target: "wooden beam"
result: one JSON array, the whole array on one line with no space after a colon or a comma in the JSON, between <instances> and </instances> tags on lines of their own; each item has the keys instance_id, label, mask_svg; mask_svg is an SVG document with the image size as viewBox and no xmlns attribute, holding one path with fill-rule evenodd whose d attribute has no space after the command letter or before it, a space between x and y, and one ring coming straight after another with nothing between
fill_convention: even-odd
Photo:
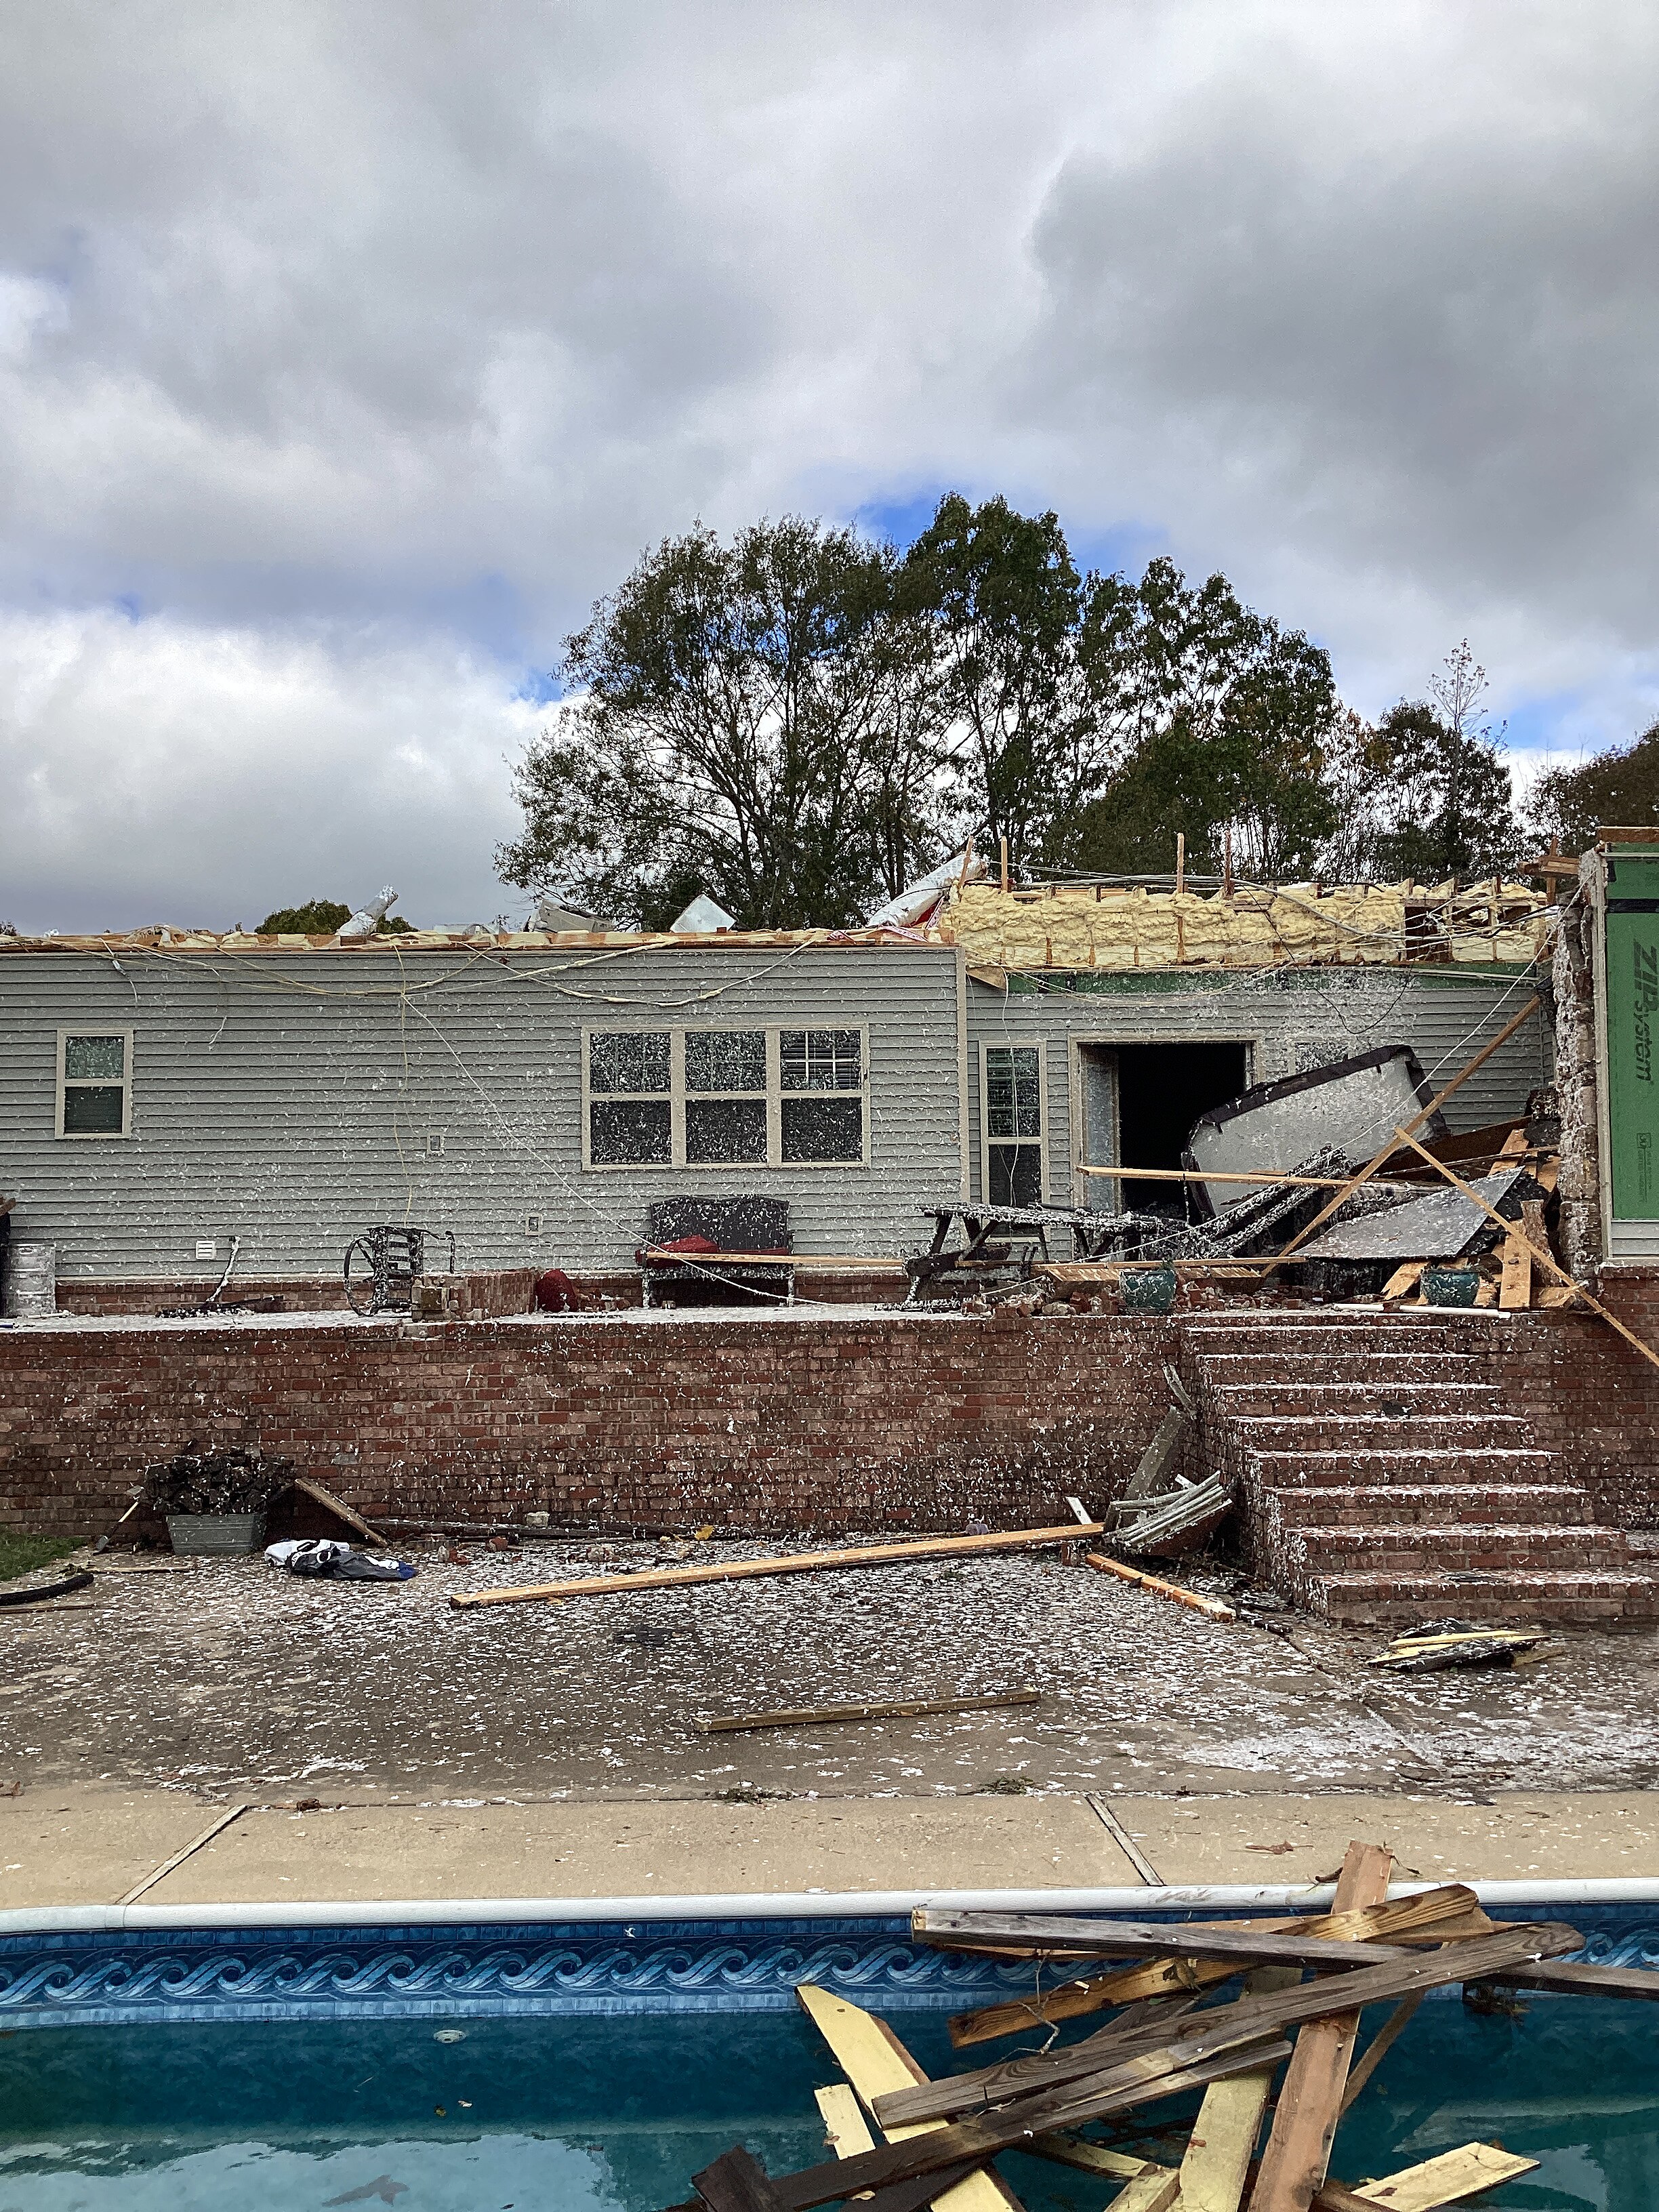
<instances>
[{"instance_id":1,"label":"wooden beam","mask_svg":"<svg viewBox=\"0 0 1659 2212\"><path fill-rule=\"evenodd\" d=\"M1360 2094L1385 2056L1412 2019L1423 2001L1423 1994L1419 1990L1401 2000L1373 2039L1360 2063L1351 2069L1342 2100L1341 2111L1345 2114Z\"/></svg>"},{"instance_id":2,"label":"wooden beam","mask_svg":"<svg viewBox=\"0 0 1659 2212\"><path fill-rule=\"evenodd\" d=\"M1391 1944L1311 1936L1305 1934L1246 1931L1218 1925L1202 1928L1113 1920L1093 1921L1036 1914L1003 1915L917 1908L911 1915L912 1935L919 1941L939 1948L969 1950L1023 1942L1043 1954L1165 1958L1178 1948L1180 1956L1233 1962L1236 1972L1244 1966L1281 1963L1304 1967L1345 1967L1394 1964L1401 1958L1399 1948ZM1376 1901L1382 1902L1387 1886L1385 1866Z\"/></svg>"},{"instance_id":3,"label":"wooden beam","mask_svg":"<svg viewBox=\"0 0 1659 2212\"><path fill-rule=\"evenodd\" d=\"M1012 2000L954 2016L948 2025L953 2045L960 2047L1136 2001L1217 1985L1237 1971L1232 1961L1201 1963L1194 1958L1175 1955L1097 1978L1068 1981L1033 1998ZM1454 1883L1355 1912L1293 1918L1260 1919L1226 1923L1236 1929L1395 1942L1430 1936L1436 1941L1461 1940L1492 1932L1492 1924L1480 1910L1473 1890ZM1171 1929L1172 1939L1178 1941L1182 1929Z\"/></svg>"},{"instance_id":4,"label":"wooden beam","mask_svg":"<svg viewBox=\"0 0 1659 2212\"><path fill-rule=\"evenodd\" d=\"M449 1601L453 1608L464 1609L551 1599L576 1598L808 1572L861 1569L921 1559L979 1556L1006 1552L1055 1547L1104 1533L1104 1523L1093 1522L987 1534L918 1540L692 1567L651 1570L618 1575L453 1594Z\"/></svg>"},{"instance_id":5,"label":"wooden beam","mask_svg":"<svg viewBox=\"0 0 1659 2212\"><path fill-rule=\"evenodd\" d=\"M1378 2206L1389 2208L1389 2212L1437 2212L1437 2209L1490 2190L1538 2167L1541 2161L1507 2152L1495 2144L1472 2143L1350 2191L1338 2185L1321 2191L1313 2202L1318 2212L1376 2212Z\"/></svg>"},{"instance_id":6,"label":"wooden beam","mask_svg":"<svg viewBox=\"0 0 1659 2212\"><path fill-rule=\"evenodd\" d=\"M695 1724L703 1733L733 1733L793 1726L829 1724L975 1711L1014 1706L1029 1706L1040 1701L1041 1692L1026 1688L980 1697L902 1700L853 1705L789 1709L750 1715L700 1720Z\"/></svg>"},{"instance_id":7,"label":"wooden beam","mask_svg":"<svg viewBox=\"0 0 1659 2212\"><path fill-rule=\"evenodd\" d=\"M1219 1622L1236 1621L1237 1611L1224 1601L1164 1581L1098 1553L1088 1553L1084 1557L1088 1566L1128 1583L1150 1593L1185 1606Z\"/></svg>"},{"instance_id":8,"label":"wooden beam","mask_svg":"<svg viewBox=\"0 0 1659 2212\"><path fill-rule=\"evenodd\" d=\"M885 2091L927 2082L926 2073L888 2024L860 2008L812 1984L801 1984L795 1992L801 2007L817 2028L860 2099L869 2107ZM943 2191L933 2201L939 2212L1020 2212L1019 2201L995 2172L981 2170ZM886 2139L894 2142L939 2130L943 2122L923 2122L888 2131ZM838 2156L852 2155L836 2145Z\"/></svg>"},{"instance_id":9,"label":"wooden beam","mask_svg":"<svg viewBox=\"0 0 1659 2212\"><path fill-rule=\"evenodd\" d=\"M1358 2009L1308 2022L1299 2032L1250 2201L1251 2212L1308 2212L1315 2195L1325 2180L1360 2017ZM1337 1885L1335 1902L1338 1910L1362 1908L1385 1901L1393 1861L1387 1848L1358 1842L1350 1844Z\"/></svg>"},{"instance_id":10,"label":"wooden beam","mask_svg":"<svg viewBox=\"0 0 1659 2212\"><path fill-rule=\"evenodd\" d=\"M1206 2090L1179 2170L1181 2212L1238 2212L1273 2086L1271 2069L1212 2085ZM1291 1985L1297 1978L1296 1968L1267 1966L1250 1977L1247 1986L1253 1994L1264 1994Z\"/></svg>"},{"instance_id":11,"label":"wooden beam","mask_svg":"<svg viewBox=\"0 0 1659 2212\"><path fill-rule=\"evenodd\" d=\"M1405 1131L1396 1130L1393 1139L1302 1230L1294 1236L1268 1265L1269 1269L1282 1264L1339 1210L1346 1197L1370 1180L1391 1158L1402 1134L1414 1132L1424 1125L1542 1005L1541 995L1535 994L1516 1015L1467 1063L1433 1099L1405 1125Z\"/></svg>"},{"instance_id":12,"label":"wooden beam","mask_svg":"<svg viewBox=\"0 0 1659 2212\"><path fill-rule=\"evenodd\" d=\"M1547 1252L1528 1243L1532 1259L1575 1294L1655 1367L1659 1367L1659 1353L1624 1324ZM1437 1161L1404 1129L1395 1133L1435 1167L1437 1172L1510 1235L1522 1236L1512 1224L1443 1163Z\"/></svg>"},{"instance_id":13,"label":"wooden beam","mask_svg":"<svg viewBox=\"0 0 1659 2212\"><path fill-rule=\"evenodd\" d=\"M887 2125L1014 2105L1024 2113L1065 2086L1091 2077L1109 2052L1118 2075L1138 2054L1160 2057L1176 2067L1237 2045L1244 2036L1267 2038L1289 2027L1404 1996L1413 1990L1488 1978L1583 1948L1580 1931L1562 1924L1507 1923L1486 1936L1443 1946L1397 1965L1362 1967L1270 1996L1205 2010L1184 2022L1180 2036L1171 2041L1166 2022L1130 2031L1114 2025L1063 2049L1031 2054L888 2095L878 2105L877 2118ZM1041 2124L1074 2125L1076 2120L1044 2121Z\"/></svg>"},{"instance_id":14,"label":"wooden beam","mask_svg":"<svg viewBox=\"0 0 1659 2212\"><path fill-rule=\"evenodd\" d=\"M1530 1246L1523 1235L1513 1231L1505 1237L1502 1249L1502 1270L1498 1301L1500 1310L1515 1311L1528 1310L1531 1299L1532 1261Z\"/></svg>"}]
</instances>

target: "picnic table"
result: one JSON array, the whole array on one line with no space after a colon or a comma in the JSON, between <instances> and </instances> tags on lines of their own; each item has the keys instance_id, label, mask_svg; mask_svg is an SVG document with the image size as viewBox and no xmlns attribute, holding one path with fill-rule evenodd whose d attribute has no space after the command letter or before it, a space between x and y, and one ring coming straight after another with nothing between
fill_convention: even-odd
<instances>
[{"instance_id":1,"label":"picnic table","mask_svg":"<svg viewBox=\"0 0 1659 2212\"><path fill-rule=\"evenodd\" d=\"M929 1250L905 1260L910 1283L905 1304L915 1304L926 1288L990 1287L1030 1279L1037 1262L1051 1263L1057 1256L1049 1245L1050 1236L1066 1236L1073 1261L1088 1261L1121 1257L1123 1243L1167 1231L1169 1224L1154 1216L1094 1212L1086 1209L1051 1206L1018 1209L971 1200L920 1209L935 1223ZM964 1242L956 1246L949 1243L952 1230L959 1222Z\"/></svg>"}]
</instances>

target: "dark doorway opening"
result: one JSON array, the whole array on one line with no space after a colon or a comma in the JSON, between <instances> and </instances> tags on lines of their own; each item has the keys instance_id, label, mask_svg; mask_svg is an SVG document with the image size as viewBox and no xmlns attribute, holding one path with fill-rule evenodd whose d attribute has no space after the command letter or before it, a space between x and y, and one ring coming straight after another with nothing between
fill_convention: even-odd
<instances>
[{"instance_id":1,"label":"dark doorway opening","mask_svg":"<svg viewBox=\"0 0 1659 2212\"><path fill-rule=\"evenodd\" d=\"M1237 1097L1249 1085L1249 1047L1234 1042L1116 1045L1119 1161L1124 1167L1180 1170L1183 1148L1194 1122L1204 1113ZM1121 1185L1126 1208L1188 1218L1187 1186L1175 1182L1139 1181Z\"/></svg>"}]
</instances>

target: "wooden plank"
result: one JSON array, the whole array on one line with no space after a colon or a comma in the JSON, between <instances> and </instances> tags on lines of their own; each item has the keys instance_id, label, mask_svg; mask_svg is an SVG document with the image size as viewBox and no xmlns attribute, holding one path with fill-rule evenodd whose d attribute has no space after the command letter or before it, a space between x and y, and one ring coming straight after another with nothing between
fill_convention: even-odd
<instances>
[{"instance_id":1,"label":"wooden plank","mask_svg":"<svg viewBox=\"0 0 1659 2212\"><path fill-rule=\"evenodd\" d=\"M1362 2185L1350 2191L1354 2203L1369 2212L1376 2206L1389 2207L1389 2212L1437 2212L1437 2209L1489 2190L1539 2167L1540 2161L1511 2154L1494 2144L1471 2143L1380 2179ZM1323 2191L1315 2201L1321 2212L1327 2212Z\"/></svg>"},{"instance_id":2,"label":"wooden plank","mask_svg":"<svg viewBox=\"0 0 1659 2212\"><path fill-rule=\"evenodd\" d=\"M1109 2212L1168 2212L1181 2198L1181 2179L1178 2172L1156 2172L1146 2173L1128 2182L1113 2201Z\"/></svg>"},{"instance_id":3,"label":"wooden plank","mask_svg":"<svg viewBox=\"0 0 1659 2212\"><path fill-rule=\"evenodd\" d=\"M1530 1305L1532 1263L1530 1247L1523 1236L1513 1233L1505 1237L1502 1247L1502 1269L1498 1300L1500 1310L1513 1311L1527 1310Z\"/></svg>"},{"instance_id":4,"label":"wooden plank","mask_svg":"<svg viewBox=\"0 0 1659 2212\"><path fill-rule=\"evenodd\" d=\"M1308 2022L1300 2031L1250 2200L1251 2212L1308 2212L1315 2194L1324 2182L1359 2023L1359 2010ZM1338 1910L1353 1910L1385 1901L1393 1858L1387 1848L1357 1842L1350 1845L1337 1886L1335 1902Z\"/></svg>"},{"instance_id":5,"label":"wooden plank","mask_svg":"<svg viewBox=\"0 0 1659 2212\"><path fill-rule=\"evenodd\" d=\"M876 2148L854 2091L846 2083L836 2083L818 2088L813 2093L826 2129L826 2143L842 2159Z\"/></svg>"},{"instance_id":6,"label":"wooden plank","mask_svg":"<svg viewBox=\"0 0 1659 2212\"><path fill-rule=\"evenodd\" d=\"M1073 2135L1054 2132L1036 2136L1025 2148L1033 2154L1075 2168L1125 2180L1152 2175L1178 2178L1176 2169L1119 2152Z\"/></svg>"},{"instance_id":7,"label":"wooden plank","mask_svg":"<svg viewBox=\"0 0 1659 2212\"><path fill-rule=\"evenodd\" d=\"M1408 1262L1398 1268L1384 1285L1382 1294L1382 1302L1387 1304L1404 1299L1418 1286L1426 1262L1419 1261Z\"/></svg>"},{"instance_id":8,"label":"wooden plank","mask_svg":"<svg viewBox=\"0 0 1659 2212\"><path fill-rule=\"evenodd\" d=\"M1155 2022L1132 2032L1112 2024L1076 2044L1003 2062L883 2097L875 2115L885 2125L1015 2104L1023 2112L1059 2085L1085 2080L1109 2052L1115 2066L1144 2052L1181 2064L1224 2048L1236 2048L1240 2037L1275 2035L1288 2027L1456 1982L1479 1981L1583 1948L1580 1931L1561 1924L1519 1923L1502 1926L1491 1936L1437 1948L1425 1956L1412 1955L1397 1966L1360 1967L1269 1996L1200 2011L1184 2023L1178 2039L1170 2040L1167 2024Z\"/></svg>"},{"instance_id":9,"label":"wooden plank","mask_svg":"<svg viewBox=\"0 0 1659 2212\"><path fill-rule=\"evenodd\" d=\"M1091 2075L1084 2075L1049 2093L1024 2099L1015 2106L889 2142L875 2152L780 2178L775 2186L787 2212L811 2212L811 2208L840 2200L866 2186L876 2193L872 2212L880 2212L887 2184L917 2175L958 2171L964 2161L982 2162L1003 2149L1020 2147L1035 2133L1071 2130L1089 2121L1207 2087L1210 2081L1274 2063L1291 2051L1287 2042L1216 2033L1204 2049L1195 2040L1164 2051L1146 2051Z\"/></svg>"},{"instance_id":10,"label":"wooden plank","mask_svg":"<svg viewBox=\"0 0 1659 2212\"><path fill-rule=\"evenodd\" d=\"M1504 1985L1538 1989L1544 1991L1659 2001L1659 1971L1584 1964L1553 1962L1493 1978Z\"/></svg>"},{"instance_id":11,"label":"wooden plank","mask_svg":"<svg viewBox=\"0 0 1659 2212\"><path fill-rule=\"evenodd\" d=\"M1535 994L1504 1027L1472 1057L1425 1107L1395 1132L1387 1146L1360 1171L1300 1231L1265 1265L1267 1273L1285 1263L1339 1209L1347 1197L1376 1175L1394 1155L1398 1140L1412 1141L1412 1133L1420 1127L1542 1006L1541 994ZM1414 1143L1412 1148L1424 1154L1438 1170L1442 1164Z\"/></svg>"},{"instance_id":12,"label":"wooden plank","mask_svg":"<svg viewBox=\"0 0 1659 2212\"><path fill-rule=\"evenodd\" d=\"M1206 2091L1181 2164L1179 2201L1182 2212L1238 2212L1273 2082L1271 2069L1214 2084ZM1291 1985L1297 1978L1295 1968L1267 1966L1251 1977L1247 1986L1253 1994L1263 1994Z\"/></svg>"},{"instance_id":13,"label":"wooden plank","mask_svg":"<svg viewBox=\"0 0 1659 2212\"><path fill-rule=\"evenodd\" d=\"M1030 1944L1039 1954L1163 1958L1177 1948L1181 1956L1235 1961L1235 1972L1245 1965L1283 1963L1304 1967L1347 1967L1394 1964L1403 1956L1398 1946L1371 1941L1312 1936L1301 1932L1248 1930L1225 1925L1171 1927L1166 1923L1091 1920L1029 1913L1010 1915L918 1908L910 1916L915 1938L939 1948L975 1950L984 1945Z\"/></svg>"},{"instance_id":14,"label":"wooden plank","mask_svg":"<svg viewBox=\"0 0 1659 2212\"><path fill-rule=\"evenodd\" d=\"M1576 1297L1591 1309L1653 1366L1659 1367L1659 1352L1634 1333L1583 1285L1576 1283L1566 1269L1559 1264L1549 1252L1528 1243L1534 1262L1574 1291ZM1437 1169L1437 1172L1508 1233L1521 1233L1487 1201L1419 1144L1403 1128L1395 1133Z\"/></svg>"},{"instance_id":15,"label":"wooden plank","mask_svg":"<svg viewBox=\"0 0 1659 2212\"><path fill-rule=\"evenodd\" d=\"M860 2098L872 2108L876 2097L888 2091L927 2083L928 2077L892 2029L877 2016L813 1984L798 1985L797 1999L817 2028ZM1018 2200L995 2172L981 2170L941 2192L935 2201L939 2212L1019 2212ZM895 2142L939 2130L942 2122L923 2122L887 2130L887 2140Z\"/></svg>"},{"instance_id":16,"label":"wooden plank","mask_svg":"<svg viewBox=\"0 0 1659 2212\"><path fill-rule=\"evenodd\" d=\"M1423 1992L1415 1992L1402 2000L1372 2039L1363 2058L1351 2071L1342 2100L1341 2111L1345 2114L1358 2098L1396 2039L1408 2024L1423 2001Z\"/></svg>"},{"instance_id":17,"label":"wooden plank","mask_svg":"<svg viewBox=\"0 0 1659 2212\"><path fill-rule=\"evenodd\" d=\"M1124 1499L1138 1499L1153 1492L1176 1455L1188 1416L1178 1406L1164 1415L1140 1460L1123 1493Z\"/></svg>"},{"instance_id":18,"label":"wooden plank","mask_svg":"<svg viewBox=\"0 0 1659 2212\"><path fill-rule=\"evenodd\" d=\"M1198 1990L1230 1979L1238 1970L1232 1961L1203 1964L1194 1960L1174 1956L1097 1978L1068 1982L1038 1996L1006 2002L955 2016L949 2024L952 2043L957 2048L1111 2007L1182 1991ZM1493 1924L1480 1909L1473 1890L1453 1883L1357 1912L1299 1919L1256 1919L1225 1924L1251 1932L1286 1932L1402 1942L1466 1940L1493 1932Z\"/></svg>"},{"instance_id":19,"label":"wooden plank","mask_svg":"<svg viewBox=\"0 0 1659 2212\"><path fill-rule=\"evenodd\" d=\"M782 2200L777 2196L763 2168L745 2148L738 2144L693 2178L693 2187L712 2212L783 2212Z\"/></svg>"},{"instance_id":20,"label":"wooden plank","mask_svg":"<svg viewBox=\"0 0 1659 2212\"><path fill-rule=\"evenodd\" d=\"M133 1903L252 1807L243 1802L229 1808L206 1828L118 1899L115 1902L123 1905Z\"/></svg>"},{"instance_id":21,"label":"wooden plank","mask_svg":"<svg viewBox=\"0 0 1659 2212\"><path fill-rule=\"evenodd\" d=\"M1040 1692L1021 1689L976 1698L899 1700L855 1705L787 1709L751 1715L700 1720L695 1724L703 1733L732 1733L802 1725L814 1725L975 1711L1014 1706L1029 1706L1040 1701Z\"/></svg>"},{"instance_id":22,"label":"wooden plank","mask_svg":"<svg viewBox=\"0 0 1659 2212\"><path fill-rule=\"evenodd\" d=\"M295 1476L289 1486L335 1516L368 1545L379 1547L384 1540L379 1532L355 1509L325 1486L308 1477Z\"/></svg>"},{"instance_id":23,"label":"wooden plank","mask_svg":"<svg viewBox=\"0 0 1659 2212\"><path fill-rule=\"evenodd\" d=\"M453 1594L449 1601L453 1608L462 1609L558 1598L585 1597L799 1573L868 1568L918 1559L969 1557L1058 1546L1105 1534L1104 1523L1095 1522L976 1535L927 1539L691 1567L650 1570L611 1576Z\"/></svg>"}]
</instances>

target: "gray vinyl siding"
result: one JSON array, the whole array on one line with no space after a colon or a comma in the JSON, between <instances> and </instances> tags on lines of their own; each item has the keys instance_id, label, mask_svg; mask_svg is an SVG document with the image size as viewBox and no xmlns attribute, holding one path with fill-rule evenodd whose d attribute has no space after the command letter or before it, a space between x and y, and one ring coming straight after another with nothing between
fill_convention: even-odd
<instances>
[{"instance_id":1,"label":"gray vinyl siding","mask_svg":"<svg viewBox=\"0 0 1659 2212\"><path fill-rule=\"evenodd\" d=\"M0 1190L17 1196L14 1235L56 1241L64 1278L216 1277L221 1263L195 1261L195 1240L241 1238L239 1278L334 1273L349 1239L379 1221L455 1230L464 1267L564 1267L591 1270L631 1266L651 1200L686 1193L761 1192L789 1199L797 1250L880 1256L921 1245L917 1205L955 1199L961 1183L957 955L947 947L684 947L605 951L144 955L123 948L119 961L76 952L0 954ZM583 1026L724 1024L864 1026L869 1044L869 1164L865 1166L583 1169L580 1039ZM55 1137L57 1036L62 1029L133 1032L131 1136L78 1142ZM544 1217L539 1237L524 1231L530 1213Z\"/></svg>"},{"instance_id":2,"label":"gray vinyl siding","mask_svg":"<svg viewBox=\"0 0 1659 2212\"><path fill-rule=\"evenodd\" d=\"M1384 1045L1409 1044L1436 1088L1444 1084L1516 1012L1539 986L1532 976L1394 968L1369 969L1264 970L1204 976L1147 975L1131 988L1064 990L999 989L969 981L969 1164L973 1195L981 1196L981 1045L1042 1043L1046 1193L1050 1204L1073 1204L1072 1039L1108 1042L1240 1041L1247 1045L1249 1082L1266 1082ZM1454 1131L1478 1127L1521 1112L1529 1091L1553 1078L1552 1031L1547 1004L1448 1103L1445 1118Z\"/></svg>"}]
</instances>

